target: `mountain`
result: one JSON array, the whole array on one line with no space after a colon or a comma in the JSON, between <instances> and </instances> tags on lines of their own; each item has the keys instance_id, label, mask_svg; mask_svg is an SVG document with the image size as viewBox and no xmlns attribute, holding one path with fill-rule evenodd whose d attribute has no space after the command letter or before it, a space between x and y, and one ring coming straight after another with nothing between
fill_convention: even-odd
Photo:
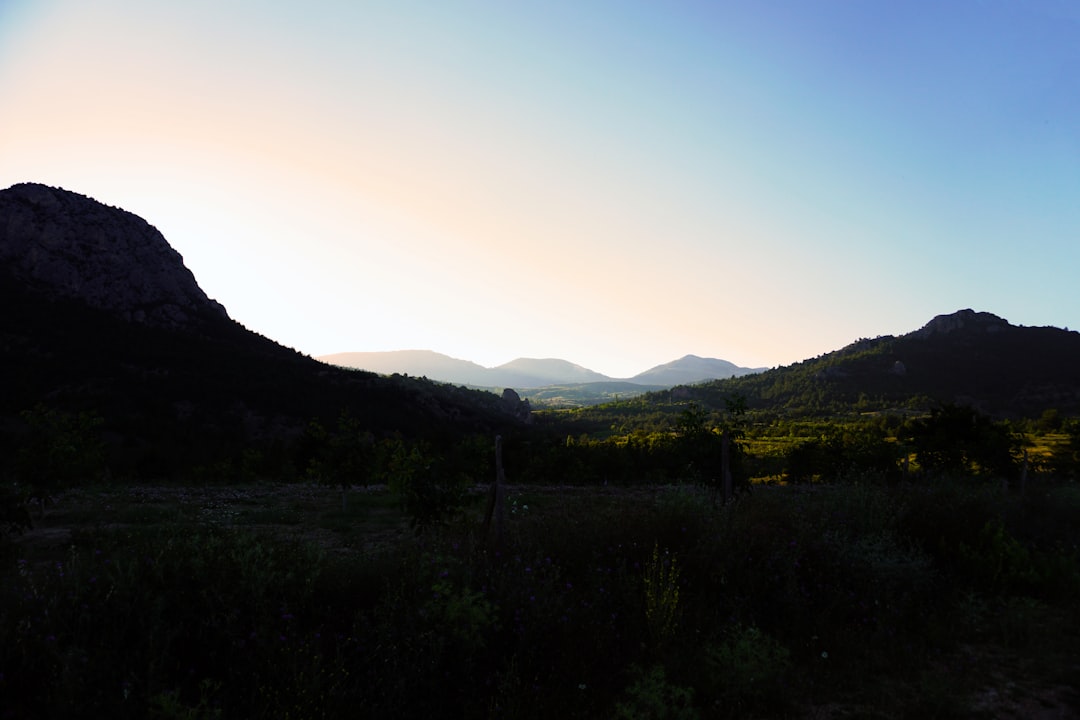
<instances>
[{"instance_id":1,"label":"mountain","mask_svg":"<svg viewBox=\"0 0 1080 720\"><path fill-rule=\"evenodd\" d=\"M734 377L761 372L765 368L747 368L738 366L726 360L710 358L702 358L695 355L687 355L682 358L650 369L631 378L631 382L642 384L669 386L694 384L710 380Z\"/></svg>"},{"instance_id":2,"label":"mountain","mask_svg":"<svg viewBox=\"0 0 1080 720\"><path fill-rule=\"evenodd\" d=\"M655 367L628 379L616 379L561 359L542 359L522 358L491 368L426 350L341 353L321 356L317 359L333 365L356 368L387 375L397 373L429 378L443 382L493 388L511 387L520 390L545 389L558 386L580 389L599 383L610 387L595 388L597 401L605 401L622 391L629 395L657 388L749 374L761 370L739 367L727 361L688 355L676 361Z\"/></svg>"},{"instance_id":3,"label":"mountain","mask_svg":"<svg viewBox=\"0 0 1080 720\"><path fill-rule=\"evenodd\" d=\"M250 331L229 318L224 308L204 294L176 251L142 218L70 191L34 184L22 184L0 191L0 369L0 478L28 430L22 413L37 407L69 413L90 413L100 418L116 471L143 478L162 477L194 467L228 467L249 448L257 448L273 472L286 473L285 465L304 462L298 444L312 419L331 427L345 411L376 436L395 434L429 438L474 432L493 433L520 425L527 405L489 393L442 385L415 378L391 378L328 366Z\"/></svg>"},{"instance_id":4,"label":"mountain","mask_svg":"<svg viewBox=\"0 0 1080 720\"><path fill-rule=\"evenodd\" d=\"M428 350L402 350L381 352L350 352L319 356L318 360L336 366L359 369L384 375L401 374L419 377L426 377L442 382L494 388L499 382L492 382L491 370L473 362L458 359Z\"/></svg>"},{"instance_id":5,"label":"mountain","mask_svg":"<svg viewBox=\"0 0 1080 720\"><path fill-rule=\"evenodd\" d=\"M1073 414L1080 413L1080 333L1052 327L1015 326L995 314L967 309L935 317L921 328L904 335L862 339L826 355L754 375L713 382L693 388L679 388L678 396L720 406L723 396L741 394L752 408L768 409L791 414L826 415L839 412L893 410L923 411L937 403L965 404L1000 417L1033 417L1050 408ZM654 401L666 401L663 393L652 396Z\"/></svg>"},{"instance_id":6,"label":"mountain","mask_svg":"<svg viewBox=\"0 0 1080 720\"><path fill-rule=\"evenodd\" d=\"M191 327L199 317L228 318L225 309L201 290L180 256L153 226L129 212L101 204L82 195L26 182L0 193L0 258L9 280L55 297L80 300L91 307L111 312L127 320L151 326L171 328Z\"/></svg>"},{"instance_id":7,"label":"mountain","mask_svg":"<svg viewBox=\"0 0 1080 720\"><path fill-rule=\"evenodd\" d=\"M385 375L399 374L429 378L440 382L488 388L509 388L525 389L557 384L575 384L611 381L608 377L563 360L521 358L493 368L487 368L473 362L459 359L428 350L404 350L380 352L350 352L319 356L319 360L336 366L360 369Z\"/></svg>"},{"instance_id":8,"label":"mountain","mask_svg":"<svg viewBox=\"0 0 1080 720\"><path fill-rule=\"evenodd\" d=\"M493 368L493 376L499 379L499 383L512 387L520 387L533 388L556 384L602 382L611 381L609 377L564 360L520 358Z\"/></svg>"}]
</instances>

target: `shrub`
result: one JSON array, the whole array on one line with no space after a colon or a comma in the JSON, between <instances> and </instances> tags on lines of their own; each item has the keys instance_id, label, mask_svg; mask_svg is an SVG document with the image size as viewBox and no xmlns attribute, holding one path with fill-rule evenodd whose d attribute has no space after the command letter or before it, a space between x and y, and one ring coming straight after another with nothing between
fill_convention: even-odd
<instances>
[{"instance_id":1,"label":"shrub","mask_svg":"<svg viewBox=\"0 0 1080 720\"><path fill-rule=\"evenodd\" d=\"M705 651L705 660L710 680L708 694L719 711L731 717L776 710L782 707L786 694L782 685L790 667L790 653L786 647L754 625L735 624L728 629L719 643L709 646Z\"/></svg>"},{"instance_id":2,"label":"shrub","mask_svg":"<svg viewBox=\"0 0 1080 720\"><path fill-rule=\"evenodd\" d=\"M617 703L615 716L621 720L696 720L699 714L693 704L693 689L674 685L667 680L663 666L658 664L646 671L636 666L632 668L634 680L626 690L626 699Z\"/></svg>"},{"instance_id":3,"label":"shrub","mask_svg":"<svg viewBox=\"0 0 1080 720\"><path fill-rule=\"evenodd\" d=\"M412 444L396 440L389 455L385 471L391 491L398 497L404 511L408 514L415 529L422 532L443 522L462 509L467 497L469 478L450 466L425 443L419 442Z\"/></svg>"},{"instance_id":4,"label":"shrub","mask_svg":"<svg viewBox=\"0 0 1080 720\"><path fill-rule=\"evenodd\" d=\"M104 447L99 435L102 418L90 413L73 414L61 412L42 405L21 413L28 429L16 457L15 471L26 500L38 503L41 508L59 491L98 480L105 470Z\"/></svg>"},{"instance_id":5,"label":"shrub","mask_svg":"<svg viewBox=\"0 0 1080 720\"><path fill-rule=\"evenodd\" d=\"M656 644L662 645L669 641L676 632L679 610L679 576L680 572L676 556L666 552L661 554L657 543L643 571L645 612L650 634Z\"/></svg>"}]
</instances>

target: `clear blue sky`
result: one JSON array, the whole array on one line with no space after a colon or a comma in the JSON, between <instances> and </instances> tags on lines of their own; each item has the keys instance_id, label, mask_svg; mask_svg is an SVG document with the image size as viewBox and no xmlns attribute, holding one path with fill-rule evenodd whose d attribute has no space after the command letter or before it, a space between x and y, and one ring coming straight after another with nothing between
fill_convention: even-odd
<instances>
[{"instance_id":1,"label":"clear blue sky","mask_svg":"<svg viewBox=\"0 0 1080 720\"><path fill-rule=\"evenodd\" d=\"M915 330L935 315L969 307L998 314L1017 324L1080 327L1080 21L1080 5L1071 1L894 1L654 2L587 0L536 2L375 1L248 2L128 0L0 0L0 186L31 180L64 187L135 212L159 228L206 290L246 326L307 354L423 348L493 366L517 357L560 357L613 376L627 376L691 352L756 367L787 364L839 348L857 338Z\"/></svg>"}]
</instances>

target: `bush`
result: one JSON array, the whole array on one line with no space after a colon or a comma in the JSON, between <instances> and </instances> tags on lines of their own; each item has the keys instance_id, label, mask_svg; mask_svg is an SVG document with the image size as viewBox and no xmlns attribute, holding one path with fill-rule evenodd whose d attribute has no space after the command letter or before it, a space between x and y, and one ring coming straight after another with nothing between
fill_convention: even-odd
<instances>
[{"instance_id":1,"label":"bush","mask_svg":"<svg viewBox=\"0 0 1080 720\"><path fill-rule=\"evenodd\" d=\"M99 429L102 424L101 418L91 413L70 414L39 405L21 414L28 427L16 457L15 473L26 500L37 503L42 507L62 490L99 480L105 469L104 446L99 436Z\"/></svg>"},{"instance_id":2,"label":"bush","mask_svg":"<svg viewBox=\"0 0 1080 720\"><path fill-rule=\"evenodd\" d=\"M737 624L727 629L720 643L708 647L705 651L705 660L711 682L707 693L717 710L730 717L740 717L750 714L774 711L782 708L787 694L783 685L790 666L790 653L785 646L753 625Z\"/></svg>"},{"instance_id":3,"label":"bush","mask_svg":"<svg viewBox=\"0 0 1080 720\"><path fill-rule=\"evenodd\" d=\"M655 665L647 672L636 666L632 669L634 679L626 691L627 699L617 703L615 716L621 720L694 720L700 716L693 704L693 689L674 685L668 681L662 665Z\"/></svg>"}]
</instances>

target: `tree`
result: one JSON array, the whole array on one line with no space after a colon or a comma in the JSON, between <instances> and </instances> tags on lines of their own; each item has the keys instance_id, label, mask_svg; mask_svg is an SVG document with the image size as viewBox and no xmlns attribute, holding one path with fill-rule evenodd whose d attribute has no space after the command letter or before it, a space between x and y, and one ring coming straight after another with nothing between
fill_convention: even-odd
<instances>
[{"instance_id":1,"label":"tree","mask_svg":"<svg viewBox=\"0 0 1080 720\"><path fill-rule=\"evenodd\" d=\"M1075 479L1080 475L1080 419L1070 419L1063 422L1062 429L1068 436L1067 441L1055 449L1049 463L1052 470L1062 476Z\"/></svg>"},{"instance_id":2,"label":"tree","mask_svg":"<svg viewBox=\"0 0 1080 720\"><path fill-rule=\"evenodd\" d=\"M358 484L367 486L375 472L376 457L374 436L361 425L347 410L343 410L333 431L329 431L316 421L312 421L308 430L308 437L316 449L314 455L309 462L307 470L308 477L319 483L337 485L341 488L342 510L346 511L346 495L348 488Z\"/></svg>"},{"instance_id":3,"label":"tree","mask_svg":"<svg viewBox=\"0 0 1080 720\"><path fill-rule=\"evenodd\" d=\"M105 469L104 446L98 433L103 419L92 413L83 412L76 414L62 412L40 404L20 414L27 428L16 456L15 472L18 485L25 500L37 504L42 514L46 503L62 490L101 479Z\"/></svg>"},{"instance_id":4,"label":"tree","mask_svg":"<svg viewBox=\"0 0 1080 720\"><path fill-rule=\"evenodd\" d=\"M1012 477L1017 469L1016 457L1020 444L1006 422L996 422L986 415L968 406L948 404L932 409L930 416L912 421L909 425L909 438L919 464L928 473L943 475L970 475Z\"/></svg>"},{"instance_id":5,"label":"tree","mask_svg":"<svg viewBox=\"0 0 1080 720\"><path fill-rule=\"evenodd\" d=\"M470 477L438 454L428 442L407 442L399 438L389 441L385 471L390 489L398 498L405 512L410 516L413 527L419 532L439 524L460 510L466 500Z\"/></svg>"},{"instance_id":6,"label":"tree","mask_svg":"<svg viewBox=\"0 0 1080 720\"><path fill-rule=\"evenodd\" d=\"M689 479L714 488L724 488L725 498L732 489L731 484L748 487L744 471L744 453L742 445L738 442L745 434L743 419L746 412L746 401L740 396L725 397L725 416L720 424L711 423L710 413L696 403L691 403L680 414L676 428L677 448L685 461ZM732 482L725 486L725 474L730 474Z\"/></svg>"},{"instance_id":7,"label":"tree","mask_svg":"<svg viewBox=\"0 0 1080 720\"><path fill-rule=\"evenodd\" d=\"M870 428L851 428L842 432L830 431L819 438L803 441L789 450L785 458L788 480L795 483L810 482L819 477L825 481L864 480L870 477L888 479L898 474L899 448L882 437L881 432Z\"/></svg>"}]
</instances>

